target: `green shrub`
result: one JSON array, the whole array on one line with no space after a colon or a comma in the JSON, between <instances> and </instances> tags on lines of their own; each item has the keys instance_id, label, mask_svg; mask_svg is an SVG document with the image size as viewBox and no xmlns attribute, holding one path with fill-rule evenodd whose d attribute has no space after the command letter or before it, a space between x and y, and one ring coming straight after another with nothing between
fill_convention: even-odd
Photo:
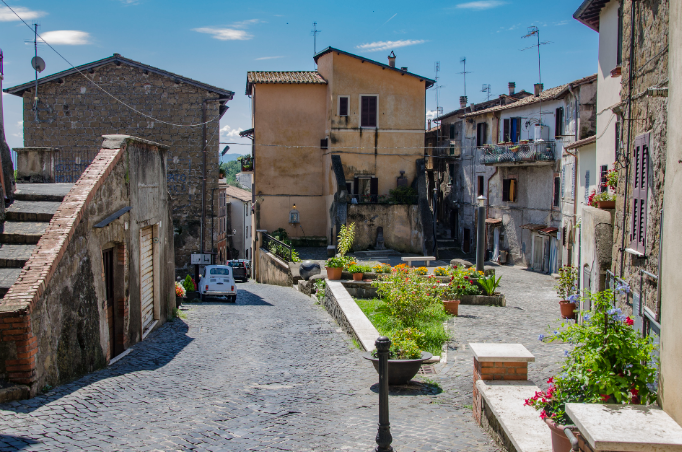
<instances>
[{"instance_id":1,"label":"green shrub","mask_svg":"<svg viewBox=\"0 0 682 452\"><path fill-rule=\"evenodd\" d=\"M187 275L185 279L181 282L186 291L196 291L196 287L194 281L190 275Z\"/></svg>"},{"instance_id":2,"label":"green shrub","mask_svg":"<svg viewBox=\"0 0 682 452\"><path fill-rule=\"evenodd\" d=\"M494 295L496 291L499 286L500 282L502 276L496 279L494 274L484 277L478 279L478 283L483 289L486 295L490 296Z\"/></svg>"}]
</instances>

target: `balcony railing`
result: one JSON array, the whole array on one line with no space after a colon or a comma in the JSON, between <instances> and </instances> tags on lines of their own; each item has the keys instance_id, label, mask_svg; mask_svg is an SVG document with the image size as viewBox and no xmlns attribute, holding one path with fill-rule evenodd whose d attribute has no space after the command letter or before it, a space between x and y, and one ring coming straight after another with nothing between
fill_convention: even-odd
<instances>
[{"instance_id":1,"label":"balcony railing","mask_svg":"<svg viewBox=\"0 0 682 452\"><path fill-rule=\"evenodd\" d=\"M351 204L406 204L410 205L418 203L418 195L401 195L396 197L392 197L387 195L364 195L352 194L351 197Z\"/></svg>"},{"instance_id":2,"label":"balcony railing","mask_svg":"<svg viewBox=\"0 0 682 452\"><path fill-rule=\"evenodd\" d=\"M555 144L552 140L510 145L489 145L478 147L483 153L481 160L482 163L488 165L511 163L518 164L542 162L551 162L556 160L555 153Z\"/></svg>"}]
</instances>

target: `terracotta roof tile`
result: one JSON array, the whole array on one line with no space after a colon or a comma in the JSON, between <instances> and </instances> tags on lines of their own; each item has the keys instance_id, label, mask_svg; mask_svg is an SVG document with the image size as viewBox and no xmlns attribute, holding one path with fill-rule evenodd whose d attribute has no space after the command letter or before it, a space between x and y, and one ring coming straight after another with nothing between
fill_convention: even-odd
<instances>
[{"instance_id":1,"label":"terracotta roof tile","mask_svg":"<svg viewBox=\"0 0 682 452\"><path fill-rule=\"evenodd\" d=\"M257 83L268 84L327 84L327 81L316 71L252 71L247 73L247 94L249 94L252 85Z\"/></svg>"},{"instance_id":2,"label":"terracotta roof tile","mask_svg":"<svg viewBox=\"0 0 682 452\"><path fill-rule=\"evenodd\" d=\"M231 185L225 186L226 195L240 200L244 202L250 202L252 198L252 193L250 192Z\"/></svg>"}]
</instances>

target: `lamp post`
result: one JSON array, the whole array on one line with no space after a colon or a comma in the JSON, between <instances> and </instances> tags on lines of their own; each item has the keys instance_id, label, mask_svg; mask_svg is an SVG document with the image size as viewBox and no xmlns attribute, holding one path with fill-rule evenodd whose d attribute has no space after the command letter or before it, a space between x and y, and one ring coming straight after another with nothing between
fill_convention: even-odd
<instances>
[{"instance_id":1,"label":"lamp post","mask_svg":"<svg viewBox=\"0 0 682 452\"><path fill-rule=\"evenodd\" d=\"M481 272L484 271L485 236L485 208L486 198L482 195L477 198L478 204L478 213L477 236L476 263L476 270Z\"/></svg>"}]
</instances>

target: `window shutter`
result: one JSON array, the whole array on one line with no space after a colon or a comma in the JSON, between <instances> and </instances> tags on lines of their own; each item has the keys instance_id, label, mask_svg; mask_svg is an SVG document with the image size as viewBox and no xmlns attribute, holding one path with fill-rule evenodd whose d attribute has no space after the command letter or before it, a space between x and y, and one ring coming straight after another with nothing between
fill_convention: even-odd
<instances>
[{"instance_id":1,"label":"window shutter","mask_svg":"<svg viewBox=\"0 0 682 452\"><path fill-rule=\"evenodd\" d=\"M574 163L572 164L571 165L571 198L575 200L575 194L576 176L575 163Z\"/></svg>"},{"instance_id":2,"label":"window shutter","mask_svg":"<svg viewBox=\"0 0 682 452\"><path fill-rule=\"evenodd\" d=\"M565 182L566 166L564 166L562 167L561 186L561 197L564 198L565 194Z\"/></svg>"},{"instance_id":3,"label":"window shutter","mask_svg":"<svg viewBox=\"0 0 682 452\"><path fill-rule=\"evenodd\" d=\"M510 141L510 119L504 119L503 124L503 137L502 142L506 142Z\"/></svg>"},{"instance_id":4,"label":"window shutter","mask_svg":"<svg viewBox=\"0 0 682 452\"><path fill-rule=\"evenodd\" d=\"M339 100L339 115L342 116L348 116L348 97L340 97Z\"/></svg>"},{"instance_id":5,"label":"window shutter","mask_svg":"<svg viewBox=\"0 0 682 452\"><path fill-rule=\"evenodd\" d=\"M633 159L634 163L632 212L631 248L641 253L645 253L647 223L648 179L649 155L649 146L650 134L639 135L635 140L634 157Z\"/></svg>"},{"instance_id":6,"label":"window shutter","mask_svg":"<svg viewBox=\"0 0 682 452\"><path fill-rule=\"evenodd\" d=\"M512 179L510 180L509 191L509 200L512 202L516 202L517 194L517 186L516 188L517 183L516 179Z\"/></svg>"},{"instance_id":7,"label":"window shutter","mask_svg":"<svg viewBox=\"0 0 682 452\"><path fill-rule=\"evenodd\" d=\"M559 137L559 136L563 135L563 114L564 112L563 107L560 107L556 109L555 123L555 137Z\"/></svg>"},{"instance_id":8,"label":"window shutter","mask_svg":"<svg viewBox=\"0 0 682 452\"><path fill-rule=\"evenodd\" d=\"M353 194L355 195L359 195L359 181L358 177L354 177L353 184Z\"/></svg>"},{"instance_id":9,"label":"window shutter","mask_svg":"<svg viewBox=\"0 0 682 452\"><path fill-rule=\"evenodd\" d=\"M588 169L585 174L585 203L587 206L590 194L589 188L590 184L590 172Z\"/></svg>"},{"instance_id":10,"label":"window shutter","mask_svg":"<svg viewBox=\"0 0 682 452\"><path fill-rule=\"evenodd\" d=\"M503 179L503 201L509 201L509 195L510 181L509 179L505 179L504 181Z\"/></svg>"},{"instance_id":11,"label":"window shutter","mask_svg":"<svg viewBox=\"0 0 682 452\"><path fill-rule=\"evenodd\" d=\"M482 141L481 145L485 145L487 140L487 123L484 123L482 129Z\"/></svg>"},{"instance_id":12,"label":"window shutter","mask_svg":"<svg viewBox=\"0 0 682 452\"><path fill-rule=\"evenodd\" d=\"M455 137L455 124L453 123L454 124L450 124L449 129L449 137L450 139L454 139Z\"/></svg>"},{"instance_id":13,"label":"window shutter","mask_svg":"<svg viewBox=\"0 0 682 452\"><path fill-rule=\"evenodd\" d=\"M371 201L374 202L378 202L378 178L373 176L370 180L370 189Z\"/></svg>"}]
</instances>

